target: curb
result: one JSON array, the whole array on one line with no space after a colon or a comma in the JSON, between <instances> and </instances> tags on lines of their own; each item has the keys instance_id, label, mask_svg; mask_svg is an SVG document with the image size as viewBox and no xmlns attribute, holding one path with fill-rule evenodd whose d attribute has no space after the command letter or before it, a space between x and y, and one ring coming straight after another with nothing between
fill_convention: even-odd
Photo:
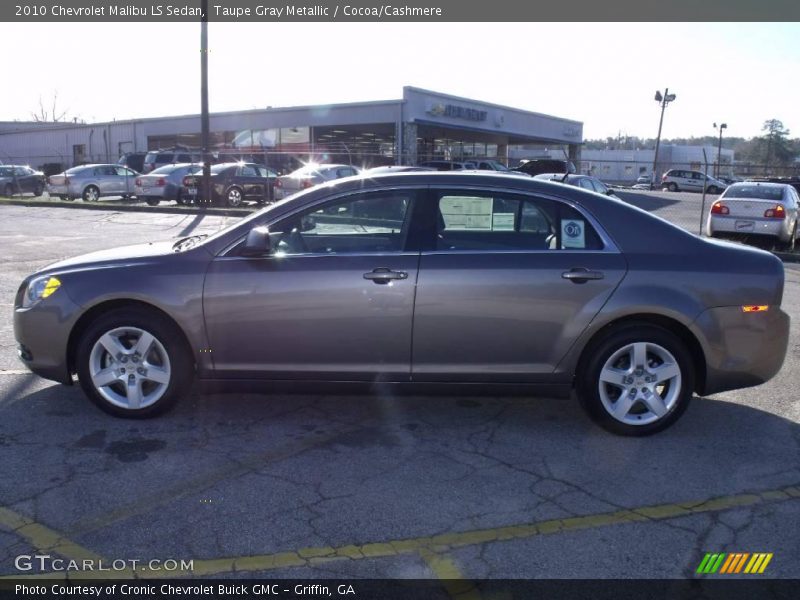
<instances>
[{"instance_id":1,"label":"curb","mask_svg":"<svg viewBox=\"0 0 800 600\"><path fill-rule=\"evenodd\" d=\"M111 210L121 212L140 212L170 214L184 214L226 216L245 216L262 207L246 208L231 208L211 207L207 208L173 205L157 206L135 203L125 203L114 201L109 201L93 203L87 203L77 200L73 202L31 199L11 199L3 197L0 201L0 206L5 205L73 209L96 210Z\"/></svg>"}]
</instances>

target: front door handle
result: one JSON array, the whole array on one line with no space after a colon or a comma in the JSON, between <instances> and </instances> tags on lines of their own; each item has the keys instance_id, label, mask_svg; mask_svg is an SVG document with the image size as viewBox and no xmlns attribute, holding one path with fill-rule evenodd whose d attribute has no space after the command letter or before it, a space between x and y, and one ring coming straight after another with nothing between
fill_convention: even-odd
<instances>
[{"instance_id":1,"label":"front door handle","mask_svg":"<svg viewBox=\"0 0 800 600\"><path fill-rule=\"evenodd\" d=\"M562 273L562 278L572 281L574 283L584 283L589 280L599 280L604 278L604 273L597 271L592 271L585 268L574 268L570 270Z\"/></svg>"},{"instance_id":2,"label":"front door handle","mask_svg":"<svg viewBox=\"0 0 800 600\"><path fill-rule=\"evenodd\" d=\"M393 280L403 280L408 278L408 272L394 271L388 268L382 268L377 268L370 272L363 274L364 279L370 280L377 284L386 284Z\"/></svg>"}]
</instances>

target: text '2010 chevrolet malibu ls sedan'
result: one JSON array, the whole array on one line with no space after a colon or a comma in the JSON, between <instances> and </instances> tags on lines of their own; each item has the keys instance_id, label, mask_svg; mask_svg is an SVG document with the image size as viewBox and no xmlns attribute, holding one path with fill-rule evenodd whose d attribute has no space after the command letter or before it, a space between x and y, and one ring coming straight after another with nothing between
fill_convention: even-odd
<instances>
[{"instance_id":1,"label":"text '2010 chevrolet malibu ls sedan'","mask_svg":"<svg viewBox=\"0 0 800 600\"><path fill-rule=\"evenodd\" d=\"M414 172L342 179L297 194L214 234L97 252L51 265L25 279L16 295L14 325L21 359L37 374L69 385L76 373L85 393L104 411L124 417L150 417L172 406L195 378L214 381L353 382L435 387L450 383L501 389L523 386L539 393L568 397L573 389L595 421L617 434L643 435L666 428L684 412L693 393L708 394L761 384L779 372L787 349L789 318L781 309L784 275L782 263L768 252L720 241L702 239L619 200L560 184L498 174Z\"/></svg>"}]
</instances>

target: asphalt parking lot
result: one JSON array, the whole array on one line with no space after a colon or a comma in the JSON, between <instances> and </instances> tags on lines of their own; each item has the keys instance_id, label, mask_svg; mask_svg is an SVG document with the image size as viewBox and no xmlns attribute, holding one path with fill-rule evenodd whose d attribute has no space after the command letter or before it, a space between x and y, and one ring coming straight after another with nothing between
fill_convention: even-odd
<instances>
[{"instance_id":1,"label":"asphalt parking lot","mask_svg":"<svg viewBox=\"0 0 800 600\"><path fill-rule=\"evenodd\" d=\"M686 415L667 432L645 439L616 438L592 424L573 400L496 397L396 396L378 388L372 396L251 394L194 394L173 412L156 420L134 422L114 419L95 409L77 388L59 385L28 374L17 360L11 322L13 295L25 274L63 257L119 245L214 231L237 217L0 206L0 433L0 576L33 575L16 569L16 556L39 553L77 560L193 560L192 569L138 571L147 577L203 576L480 579L489 578L692 578L706 552L773 552L767 575L782 578L800 578L800 407L796 401L800 367L800 267L787 263L784 306L794 321L784 370L761 387L694 399ZM654 193L650 198L689 221L700 213L676 195Z\"/></svg>"}]
</instances>

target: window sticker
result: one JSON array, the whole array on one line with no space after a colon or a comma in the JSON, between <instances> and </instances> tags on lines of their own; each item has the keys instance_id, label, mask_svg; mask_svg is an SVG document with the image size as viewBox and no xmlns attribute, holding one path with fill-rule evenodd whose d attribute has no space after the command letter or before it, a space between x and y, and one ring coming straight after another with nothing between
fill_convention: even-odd
<instances>
[{"instance_id":1,"label":"window sticker","mask_svg":"<svg viewBox=\"0 0 800 600\"><path fill-rule=\"evenodd\" d=\"M562 249L571 248L578 248L582 249L586 247L585 242L585 222L581 219L570 219L566 220L562 220L561 231L561 245Z\"/></svg>"},{"instance_id":2,"label":"window sticker","mask_svg":"<svg viewBox=\"0 0 800 600\"><path fill-rule=\"evenodd\" d=\"M488 231L492 229L493 198L474 197L444 196L440 201L440 211L443 218L446 230L483 230Z\"/></svg>"},{"instance_id":3,"label":"window sticker","mask_svg":"<svg viewBox=\"0 0 800 600\"><path fill-rule=\"evenodd\" d=\"M494 213L492 217L492 231L515 231L515 213Z\"/></svg>"}]
</instances>

